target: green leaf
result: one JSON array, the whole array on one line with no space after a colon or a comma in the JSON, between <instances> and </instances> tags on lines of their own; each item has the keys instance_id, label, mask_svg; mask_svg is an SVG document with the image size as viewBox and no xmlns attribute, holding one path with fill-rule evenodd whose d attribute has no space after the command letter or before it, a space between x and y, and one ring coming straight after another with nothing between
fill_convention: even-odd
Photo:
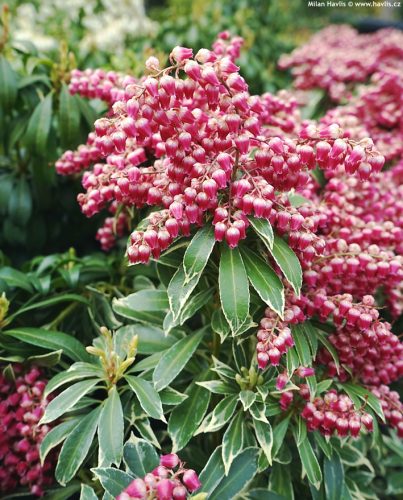
<instances>
[{"instance_id":1,"label":"green leaf","mask_svg":"<svg viewBox=\"0 0 403 500\"><path fill-rule=\"evenodd\" d=\"M42 465L47 455L51 450L62 442L70 433L75 427L79 421L79 418L76 418L63 422L50 430L45 436L42 441L40 445L40 456Z\"/></svg>"},{"instance_id":2,"label":"green leaf","mask_svg":"<svg viewBox=\"0 0 403 500\"><path fill-rule=\"evenodd\" d=\"M49 367L47 368L52 367L56 365L60 362L63 351L61 350L57 350L59 351L54 351L46 354L29 356L27 359L28 362L34 363L38 366Z\"/></svg>"},{"instance_id":3,"label":"green leaf","mask_svg":"<svg viewBox=\"0 0 403 500\"><path fill-rule=\"evenodd\" d=\"M205 226L196 233L186 250L183 261L183 266L187 282L191 281L196 276L202 273L207 263L213 249L215 242L213 226Z\"/></svg>"},{"instance_id":4,"label":"green leaf","mask_svg":"<svg viewBox=\"0 0 403 500\"><path fill-rule=\"evenodd\" d=\"M14 187L14 176L6 174L0 176L0 215L6 214L8 210L9 200L13 193Z\"/></svg>"},{"instance_id":5,"label":"green leaf","mask_svg":"<svg viewBox=\"0 0 403 500\"><path fill-rule=\"evenodd\" d=\"M137 477L144 477L149 472L159 465L159 457L154 447L148 442L142 439L132 436L128 442L124 446L124 461L128 469Z\"/></svg>"},{"instance_id":6,"label":"green leaf","mask_svg":"<svg viewBox=\"0 0 403 500\"><path fill-rule=\"evenodd\" d=\"M45 388L44 395L46 396L48 395L61 386L71 381L80 379L85 378L91 378L98 377L99 379L103 376L103 372L100 366L93 365L89 363L77 362L72 365L67 371L60 372L50 379Z\"/></svg>"},{"instance_id":7,"label":"green leaf","mask_svg":"<svg viewBox=\"0 0 403 500\"><path fill-rule=\"evenodd\" d=\"M291 476L290 468L278 463L274 463L270 473L269 479L269 483L268 488L272 491L283 496L286 500L293 500L294 498L293 484Z\"/></svg>"},{"instance_id":8,"label":"green leaf","mask_svg":"<svg viewBox=\"0 0 403 500\"><path fill-rule=\"evenodd\" d=\"M209 500L232 500L247 486L254 477L258 469L258 462L259 450L254 447L250 447L242 451L234 460L228 474L223 478L215 489L214 489L209 497Z\"/></svg>"},{"instance_id":9,"label":"green leaf","mask_svg":"<svg viewBox=\"0 0 403 500\"><path fill-rule=\"evenodd\" d=\"M158 393L150 382L139 377L130 376L126 375L125 378L128 383L130 387L135 393L143 410L152 418L160 420L166 422L163 412L161 400Z\"/></svg>"},{"instance_id":10,"label":"green leaf","mask_svg":"<svg viewBox=\"0 0 403 500\"><path fill-rule=\"evenodd\" d=\"M312 433L315 440L315 441L319 447L323 452L328 459L332 458L333 450L332 444L318 431L316 431Z\"/></svg>"},{"instance_id":11,"label":"green leaf","mask_svg":"<svg viewBox=\"0 0 403 500\"><path fill-rule=\"evenodd\" d=\"M104 468L99 467L91 469L91 470L99 481L104 489L111 495L115 498L132 482L134 478L129 474L118 469L108 467Z\"/></svg>"},{"instance_id":12,"label":"green leaf","mask_svg":"<svg viewBox=\"0 0 403 500\"><path fill-rule=\"evenodd\" d=\"M184 270L183 265L180 265L169 283L167 291L169 302L169 306L172 313L173 321L178 320L190 296L200 279L201 274L197 274L189 282L187 279Z\"/></svg>"},{"instance_id":13,"label":"green leaf","mask_svg":"<svg viewBox=\"0 0 403 500\"><path fill-rule=\"evenodd\" d=\"M114 333L115 351L122 357L125 352L127 352L127 346L134 335L138 335L138 354L151 354L169 349L178 340L174 335L166 336L163 330L153 325L147 325L135 324L121 327Z\"/></svg>"},{"instance_id":14,"label":"green leaf","mask_svg":"<svg viewBox=\"0 0 403 500\"><path fill-rule=\"evenodd\" d=\"M403 474L399 471L393 471L388 473L386 480L387 480L387 489L385 493L391 495L399 495L403 494Z\"/></svg>"},{"instance_id":15,"label":"green leaf","mask_svg":"<svg viewBox=\"0 0 403 500\"><path fill-rule=\"evenodd\" d=\"M201 472L199 478L202 485L202 491L211 494L215 489L224 477L224 465L222 459L222 446L220 446L215 449L213 453L210 457L207 463Z\"/></svg>"},{"instance_id":16,"label":"green leaf","mask_svg":"<svg viewBox=\"0 0 403 500\"><path fill-rule=\"evenodd\" d=\"M90 357L82 343L70 335L60 332L35 328L26 327L24 328L16 328L2 332L3 335L9 336L17 339L23 342L52 351L59 349L62 349L64 354L74 361L88 361L89 357Z\"/></svg>"},{"instance_id":17,"label":"green leaf","mask_svg":"<svg viewBox=\"0 0 403 500\"><path fill-rule=\"evenodd\" d=\"M253 419L253 423L257 440L267 459L270 466L272 464L272 460L273 436L273 432L271 424L268 422L263 422L260 420Z\"/></svg>"},{"instance_id":18,"label":"green leaf","mask_svg":"<svg viewBox=\"0 0 403 500\"><path fill-rule=\"evenodd\" d=\"M312 357L309 344L305 336L303 326L298 324L292 326L293 337L295 346L300 362L301 366L307 367L312 366Z\"/></svg>"},{"instance_id":19,"label":"green leaf","mask_svg":"<svg viewBox=\"0 0 403 500\"><path fill-rule=\"evenodd\" d=\"M59 456L55 474L56 480L62 485L64 485L73 478L86 457L95 435L97 429L101 408L99 407L92 411L81 420L69 435L64 443Z\"/></svg>"},{"instance_id":20,"label":"green leaf","mask_svg":"<svg viewBox=\"0 0 403 500\"><path fill-rule=\"evenodd\" d=\"M9 110L13 108L17 95L17 75L5 57L1 55L0 58L0 108L7 110Z\"/></svg>"},{"instance_id":21,"label":"green leaf","mask_svg":"<svg viewBox=\"0 0 403 500\"><path fill-rule=\"evenodd\" d=\"M214 332L218 334L220 338L222 344L230 332L230 328L226 320L221 308L220 309L216 309L213 313L211 320L211 326Z\"/></svg>"},{"instance_id":22,"label":"green leaf","mask_svg":"<svg viewBox=\"0 0 403 500\"><path fill-rule=\"evenodd\" d=\"M59 127L61 144L64 150L65 149L76 147L79 139L80 114L80 110L78 105L76 96L71 95L66 84L62 83L60 94L59 113Z\"/></svg>"},{"instance_id":23,"label":"green leaf","mask_svg":"<svg viewBox=\"0 0 403 500\"><path fill-rule=\"evenodd\" d=\"M248 491L246 495L245 499L250 500L285 500L287 499L283 496L279 494L272 491L270 491L264 488L255 488L255 489Z\"/></svg>"},{"instance_id":24,"label":"green leaf","mask_svg":"<svg viewBox=\"0 0 403 500\"><path fill-rule=\"evenodd\" d=\"M273 247L270 252L275 261L298 296L299 296L302 283L302 269L299 260L293 251L281 237L275 235L274 240Z\"/></svg>"},{"instance_id":25,"label":"green leaf","mask_svg":"<svg viewBox=\"0 0 403 500\"><path fill-rule=\"evenodd\" d=\"M99 381L98 379L91 379L89 380L79 382L69 387L57 396L49 403L41 420L41 424L51 422L70 410L78 401L95 387Z\"/></svg>"},{"instance_id":26,"label":"green leaf","mask_svg":"<svg viewBox=\"0 0 403 500\"><path fill-rule=\"evenodd\" d=\"M241 249L241 251L243 260L247 273L250 282L262 300L281 317L283 317L284 309L284 288L281 281L270 265L254 252L245 247Z\"/></svg>"},{"instance_id":27,"label":"green leaf","mask_svg":"<svg viewBox=\"0 0 403 500\"><path fill-rule=\"evenodd\" d=\"M11 220L16 224L22 227L26 225L32 214L32 197L28 182L24 177L17 180L9 199L8 210Z\"/></svg>"},{"instance_id":28,"label":"green leaf","mask_svg":"<svg viewBox=\"0 0 403 500\"><path fill-rule=\"evenodd\" d=\"M122 405L115 385L110 390L107 398L102 408L99 423L98 433L100 464L107 466L114 464L119 467L122 458L123 452L124 424Z\"/></svg>"},{"instance_id":29,"label":"green leaf","mask_svg":"<svg viewBox=\"0 0 403 500\"><path fill-rule=\"evenodd\" d=\"M238 395L231 395L225 397L217 404L212 412L207 415L200 426L197 430L195 434L196 435L200 433L215 432L221 429L232 417L235 411L236 407L238 403Z\"/></svg>"},{"instance_id":30,"label":"green leaf","mask_svg":"<svg viewBox=\"0 0 403 500\"><path fill-rule=\"evenodd\" d=\"M192 383L186 392L188 398L174 409L170 417L168 425L168 432L172 441L172 451L176 452L182 449L194 435L208 408L210 400L210 393L202 387L194 383Z\"/></svg>"},{"instance_id":31,"label":"green leaf","mask_svg":"<svg viewBox=\"0 0 403 500\"><path fill-rule=\"evenodd\" d=\"M98 498L93 489L89 486L85 484L82 484L81 486L80 499L78 500L98 500Z\"/></svg>"},{"instance_id":32,"label":"green leaf","mask_svg":"<svg viewBox=\"0 0 403 500\"><path fill-rule=\"evenodd\" d=\"M239 386L231 385L230 383L219 380L211 380L213 381L197 382L197 384L203 387L209 391L215 394L234 394L239 392Z\"/></svg>"},{"instance_id":33,"label":"green leaf","mask_svg":"<svg viewBox=\"0 0 403 500\"><path fill-rule=\"evenodd\" d=\"M272 227L269 221L261 218L249 217L249 220L254 230L264 243L269 250L273 249L274 236Z\"/></svg>"},{"instance_id":34,"label":"green leaf","mask_svg":"<svg viewBox=\"0 0 403 500\"><path fill-rule=\"evenodd\" d=\"M307 427L305 422L299 415L297 418L297 425L295 428L296 445L299 446L307 437Z\"/></svg>"},{"instance_id":35,"label":"green leaf","mask_svg":"<svg viewBox=\"0 0 403 500\"><path fill-rule=\"evenodd\" d=\"M49 93L46 97L39 102L34 111L29 121L25 137L26 137L27 144L32 151L41 156L46 154L48 141L52 118L52 93Z\"/></svg>"},{"instance_id":36,"label":"green leaf","mask_svg":"<svg viewBox=\"0 0 403 500\"><path fill-rule=\"evenodd\" d=\"M223 312L230 326L233 335L235 335L248 318L249 312L249 299L250 301L248 279L241 255L238 249L231 250L227 246L223 246L220 260L219 273L219 288L220 296Z\"/></svg>"},{"instance_id":37,"label":"green leaf","mask_svg":"<svg viewBox=\"0 0 403 500\"><path fill-rule=\"evenodd\" d=\"M318 340L326 349L330 354L332 357L335 364L337 368L338 371L340 367L340 365L337 351L327 338L327 337L324 332L318 329L316 329L316 335L318 339Z\"/></svg>"},{"instance_id":38,"label":"green leaf","mask_svg":"<svg viewBox=\"0 0 403 500\"><path fill-rule=\"evenodd\" d=\"M42 301L39 301L19 309L11 316L13 319L22 314L36 309L47 308L54 305L57 305L64 302L79 302L88 305L88 300L84 297L80 295L76 294L71 294L67 293L65 294L61 294Z\"/></svg>"},{"instance_id":39,"label":"green leaf","mask_svg":"<svg viewBox=\"0 0 403 500\"><path fill-rule=\"evenodd\" d=\"M319 489L322 479L322 475L320 467L311 445L307 437L299 444L298 449L299 455L304 469L306 472L309 482L317 489Z\"/></svg>"},{"instance_id":40,"label":"green leaf","mask_svg":"<svg viewBox=\"0 0 403 500\"><path fill-rule=\"evenodd\" d=\"M290 422L291 415L287 415L287 417L282 420L274 426L273 433L273 443L272 454L275 459L278 452L279 452L282 445L289 426Z\"/></svg>"},{"instance_id":41,"label":"green leaf","mask_svg":"<svg viewBox=\"0 0 403 500\"><path fill-rule=\"evenodd\" d=\"M256 399L256 393L252 391L248 390L242 390L239 394L239 398L243 406L244 411L246 411L252 406Z\"/></svg>"},{"instance_id":42,"label":"green leaf","mask_svg":"<svg viewBox=\"0 0 403 500\"><path fill-rule=\"evenodd\" d=\"M165 315L168 310L169 306L167 294L164 290L155 290L147 289L131 294L126 297L119 299L114 299L112 302L112 307L114 311L121 316L130 319L146 323L161 325Z\"/></svg>"},{"instance_id":43,"label":"green leaf","mask_svg":"<svg viewBox=\"0 0 403 500\"><path fill-rule=\"evenodd\" d=\"M243 412L238 412L233 418L224 435L222 443L223 443L222 453L223 463L224 461L225 474L228 475L231 465L236 457L243 450L244 444L244 417Z\"/></svg>"},{"instance_id":44,"label":"green leaf","mask_svg":"<svg viewBox=\"0 0 403 500\"><path fill-rule=\"evenodd\" d=\"M176 343L167 351L163 354L154 371L153 376L153 381L155 389L158 391L168 386L183 369L199 345L205 333L204 328L198 332L187 336Z\"/></svg>"},{"instance_id":45,"label":"green leaf","mask_svg":"<svg viewBox=\"0 0 403 500\"><path fill-rule=\"evenodd\" d=\"M9 287L16 288L20 288L32 294L33 289L31 280L23 273L17 270L10 267L2 267L0 270L0 279L6 282Z\"/></svg>"},{"instance_id":46,"label":"green leaf","mask_svg":"<svg viewBox=\"0 0 403 500\"><path fill-rule=\"evenodd\" d=\"M159 394L161 401L163 405L169 405L176 406L180 404L185 400L186 400L188 396L170 387L166 387L166 388L162 390Z\"/></svg>"},{"instance_id":47,"label":"green leaf","mask_svg":"<svg viewBox=\"0 0 403 500\"><path fill-rule=\"evenodd\" d=\"M326 494L326 500L338 500L342 497L342 493L344 481L344 469L339 456L335 451L330 459L326 457L324 459L324 482Z\"/></svg>"}]
</instances>

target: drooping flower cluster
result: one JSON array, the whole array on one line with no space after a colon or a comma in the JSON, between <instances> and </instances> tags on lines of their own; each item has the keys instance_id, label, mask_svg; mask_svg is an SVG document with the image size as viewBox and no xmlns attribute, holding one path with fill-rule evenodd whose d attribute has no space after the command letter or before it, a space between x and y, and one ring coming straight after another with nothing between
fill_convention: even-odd
<instances>
[{"instance_id":1,"label":"drooping flower cluster","mask_svg":"<svg viewBox=\"0 0 403 500\"><path fill-rule=\"evenodd\" d=\"M187 469L176 454L171 453L160 457L160 465L151 472L146 474L143 478L135 478L129 485L117 498L117 500L128 500L132 499L153 500L184 500L189 497L192 493L198 490L201 486L197 473L192 469Z\"/></svg>"},{"instance_id":2,"label":"drooping flower cluster","mask_svg":"<svg viewBox=\"0 0 403 500\"><path fill-rule=\"evenodd\" d=\"M353 437L357 437L361 429L365 428L369 431L373 431L373 417L362 409L356 410L352 401L346 394L338 394L335 390L331 390L322 398L317 396L312 402L308 402L301 413L301 416L306 420L308 429L312 431L318 429L323 435L330 436L335 433L340 437L344 437L349 434Z\"/></svg>"},{"instance_id":3,"label":"drooping flower cluster","mask_svg":"<svg viewBox=\"0 0 403 500\"><path fill-rule=\"evenodd\" d=\"M108 116L95 122L95 134L90 135L88 144L79 148L77 152L66 152L56 165L60 174L75 173L97 161L92 170L84 173L83 182L86 193L80 194L78 200L84 213L89 217L114 202L136 208L155 206L161 208L150 215L147 228L132 232L128 255L130 262L147 262L152 257L157 258L179 234L188 235L192 224L202 225L212 216L217 241L226 240L232 249L246 236L249 215L266 218L281 230L311 231L310 226L304 227L304 217L296 207L284 207L282 192L306 187L311 183L310 171L317 165L331 171L345 164L349 172L366 178L371 171L379 171L384 162L370 140L364 139L358 144L345 137L337 125L304 128L301 136L288 137L293 130L290 112L295 112L295 103L286 95L274 97L266 93L262 97L249 95L246 84L233 60L238 56L242 41L223 32L214 46L214 50L201 49L194 58L191 48L175 47L171 54L172 66L134 83L129 83L121 90L125 77L82 75L74 74L71 90L90 95L105 95L105 99L115 101ZM106 78L119 83L114 93L104 90ZM101 164L96 157L106 160Z\"/></svg>"},{"instance_id":4,"label":"drooping flower cluster","mask_svg":"<svg viewBox=\"0 0 403 500\"><path fill-rule=\"evenodd\" d=\"M54 459L50 454L42 466L39 456L39 445L49 430L49 425L38 425L48 403L48 399L44 398L43 394L46 382L40 369L33 367L28 371L24 373L23 366L15 364L13 370L16 376L15 381L9 381L0 371L0 488L0 492L7 493L14 490L18 487L27 487L34 496L42 496L44 487L53 483Z\"/></svg>"},{"instance_id":5,"label":"drooping flower cluster","mask_svg":"<svg viewBox=\"0 0 403 500\"><path fill-rule=\"evenodd\" d=\"M369 85L362 85L358 87L357 94L352 97L346 105L330 109L322 119L321 123L328 124L336 122L340 124L352 139L359 140L368 136L372 138L378 150L389 160L400 159L403 153L403 67L399 70L395 69L374 74Z\"/></svg>"},{"instance_id":6,"label":"drooping flower cluster","mask_svg":"<svg viewBox=\"0 0 403 500\"><path fill-rule=\"evenodd\" d=\"M366 81L373 73L398 69L402 70L403 52L403 35L401 31L390 29L380 30L371 34L359 34L353 27L336 25L328 27L317 33L304 45L294 50L291 54L282 56L279 63L280 68L284 69L291 68L295 87L301 89L321 88L326 90L331 98L336 101L351 96L351 90L355 84Z\"/></svg>"}]
</instances>

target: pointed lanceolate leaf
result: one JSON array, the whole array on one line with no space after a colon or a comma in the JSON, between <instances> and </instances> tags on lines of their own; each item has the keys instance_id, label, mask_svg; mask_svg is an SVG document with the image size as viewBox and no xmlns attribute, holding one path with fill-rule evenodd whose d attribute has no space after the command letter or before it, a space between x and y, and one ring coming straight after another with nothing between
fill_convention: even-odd
<instances>
[{"instance_id":1,"label":"pointed lanceolate leaf","mask_svg":"<svg viewBox=\"0 0 403 500\"><path fill-rule=\"evenodd\" d=\"M288 281L294 289L295 293L299 296L302 283L302 269L297 256L284 240L275 234L273 247L270 251L272 256Z\"/></svg>"},{"instance_id":2,"label":"pointed lanceolate leaf","mask_svg":"<svg viewBox=\"0 0 403 500\"><path fill-rule=\"evenodd\" d=\"M130 387L135 393L143 410L152 418L164 421L166 421L163 412L162 405L160 397L158 393L150 382L139 377L130 376L126 376L125 378L129 384Z\"/></svg>"},{"instance_id":3,"label":"pointed lanceolate leaf","mask_svg":"<svg viewBox=\"0 0 403 500\"><path fill-rule=\"evenodd\" d=\"M101 410L101 406L92 411L81 420L67 438L62 448L59 456L55 474L56 479L60 484L64 485L73 478L87 455L94 438L97 428Z\"/></svg>"},{"instance_id":4,"label":"pointed lanceolate leaf","mask_svg":"<svg viewBox=\"0 0 403 500\"><path fill-rule=\"evenodd\" d=\"M317 489L319 489L322 479L322 475L320 467L316 456L309 441L308 437L307 437L299 444L298 449L301 461L303 467L306 472L309 482Z\"/></svg>"},{"instance_id":5,"label":"pointed lanceolate leaf","mask_svg":"<svg viewBox=\"0 0 403 500\"><path fill-rule=\"evenodd\" d=\"M30 188L27 181L23 176L17 180L9 199L8 210L9 215L12 221L22 227L26 225L32 214L32 197Z\"/></svg>"},{"instance_id":6,"label":"pointed lanceolate leaf","mask_svg":"<svg viewBox=\"0 0 403 500\"><path fill-rule=\"evenodd\" d=\"M194 435L208 408L210 400L210 392L196 384L192 384L186 392L188 398L182 403L174 409L169 420L168 431L172 441L172 451L176 452L184 447Z\"/></svg>"},{"instance_id":7,"label":"pointed lanceolate leaf","mask_svg":"<svg viewBox=\"0 0 403 500\"><path fill-rule=\"evenodd\" d=\"M280 279L268 263L255 253L244 246L242 249L242 256L246 269L249 280L253 287L259 295L262 300L281 317L283 316L284 308L284 288Z\"/></svg>"},{"instance_id":8,"label":"pointed lanceolate leaf","mask_svg":"<svg viewBox=\"0 0 403 500\"><path fill-rule=\"evenodd\" d=\"M74 361L89 361L90 357L82 343L72 336L65 333L30 327L22 327L2 332L3 335L7 335L29 344L52 351L62 349L64 354Z\"/></svg>"},{"instance_id":9,"label":"pointed lanceolate leaf","mask_svg":"<svg viewBox=\"0 0 403 500\"><path fill-rule=\"evenodd\" d=\"M258 465L259 449L254 447L248 447L241 452L234 460L228 474L223 478L215 489L214 489L209 497L209 500L231 500L237 497L242 490L250 483L256 474L258 469Z\"/></svg>"},{"instance_id":10,"label":"pointed lanceolate leaf","mask_svg":"<svg viewBox=\"0 0 403 500\"><path fill-rule=\"evenodd\" d=\"M133 473L137 477L144 477L149 472L159 465L159 457L154 447L148 441L132 436L129 441L124 444L124 461L129 472Z\"/></svg>"},{"instance_id":11,"label":"pointed lanceolate leaf","mask_svg":"<svg viewBox=\"0 0 403 500\"><path fill-rule=\"evenodd\" d=\"M0 58L0 113L1 109L6 110L12 109L17 95L17 76L10 64L5 57L1 55Z\"/></svg>"},{"instance_id":12,"label":"pointed lanceolate leaf","mask_svg":"<svg viewBox=\"0 0 403 500\"><path fill-rule=\"evenodd\" d=\"M215 242L213 226L205 226L196 233L186 250L183 262L184 270L187 281L191 281L196 276L202 273L207 263L213 249Z\"/></svg>"},{"instance_id":13,"label":"pointed lanceolate leaf","mask_svg":"<svg viewBox=\"0 0 403 500\"><path fill-rule=\"evenodd\" d=\"M220 309L216 309L213 313L211 321L211 326L214 332L218 334L220 338L222 344L230 332L230 328L228 323L223 313L221 307Z\"/></svg>"},{"instance_id":14,"label":"pointed lanceolate leaf","mask_svg":"<svg viewBox=\"0 0 403 500\"><path fill-rule=\"evenodd\" d=\"M59 115L59 128L62 147L65 149L76 147L80 131L79 132L80 118L80 109L75 95L71 95L66 84L63 83L60 94Z\"/></svg>"},{"instance_id":15,"label":"pointed lanceolate leaf","mask_svg":"<svg viewBox=\"0 0 403 500\"><path fill-rule=\"evenodd\" d=\"M244 390L239 393L239 398L242 404L244 411L246 411L252 406L256 399L257 394L255 392L248 390Z\"/></svg>"},{"instance_id":16,"label":"pointed lanceolate leaf","mask_svg":"<svg viewBox=\"0 0 403 500\"><path fill-rule=\"evenodd\" d=\"M222 459L222 446L215 449L204 468L201 472L199 478L202 485L201 491L205 493L211 494L221 481L224 477L224 465Z\"/></svg>"},{"instance_id":17,"label":"pointed lanceolate leaf","mask_svg":"<svg viewBox=\"0 0 403 500\"><path fill-rule=\"evenodd\" d=\"M324 458L324 482L327 500L338 500L342 497L342 493L344 482L344 470L343 465L337 452L334 451L331 458Z\"/></svg>"},{"instance_id":18,"label":"pointed lanceolate leaf","mask_svg":"<svg viewBox=\"0 0 403 500\"><path fill-rule=\"evenodd\" d=\"M188 280L184 271L183 264L177 270L169 283L167 291L170 309L172 313L173 321L177 321L179 318L190 296L200 279L201 274L197 274L190 280Z\"/></svg>"},{"instance_id":19,"label":"pointed lanceolate leaf","mask_svg":"<svg viewBox=\"0 0 403 500\"><path fill-rule=\"evenodd\" d=\"M68 411L84 396L94 388L99 381L96 379L89 379L91 380L82 381L72 385L65 390L49 403L41 420L41 423L47 423L53 421Z\"/></svg>"},{"instance_id":20,"label":"pointed lanceolate leaf","mask_svg":"<svg viewBox=\"0 0 403 500\"><path fill-rule=\"evenodd\" d=\"M93 489L89 486L85 484L82 484L81 486L80 499L78 500L98 500L98 498Z\"/></svg>"},{"instance_id":21,"label":"pointed lanceolate leaf","mask_svg":"<svg viewBox=\"0 0 403 500\"><path fill-rule=\"evenodd\" d=\"M224 314L230 326L232 333L235 335L248 318L249 312L249 300L250 300L248 279L243 261L238 248L231 250L227 246L223 246L220 260L219 273L219 284L220 298Z\"/></svg>"},{"instance_id":22,"label":"pointed lanceolate leaf","mask_svg":"<svg viewBox=\"0 0 403 500\"><path fill-rule=\"evenodd\" d=\"M126 318L146 323L161 325L165 315L169 308L167 293L163 290L141 290L141 291L131 294L123 298L113 300L112 305L114 312Z\"/></svg>"},{"instance_id":23,"label":"pointed lanceolate leaf","mask_svg":"<svg viewBox=\"0 0 403 500\"><path fill-rule=\"evenodd\" d=\"M40 445L40 455L41 463L43 463L46 457L51 450L62 442L76 426L78 423L79 419L75 418L70 420L63 422L50 430L45 436L42 441Z\"/></svg>"},{"instance_id":24,"label":"pointed lanceolate leaf","mask_svg":"<svg viewBox=\"0 0 403 500\"><path fill-rule=\"evenodd\" d=\"M99 481L106 492L110 494L112 498L116 498L134 479L131 475L118 469L109 467L105 468L100 467L91 469L95 476Z\"/></svg>"},{"instance_id":25,"label":"pointed lanceolate leaf","mask_svg":"<svg viewBox=\"0 0 403 500\"><path fill-rule=\"evenodd\" d=\"M163 354L154 371L153 376L153 381L155 389L158 391L168 386L183 369L200 343L205 333L204 329L196 333L187 336L176 343L167 351Z\"/></svg>"},{"instance_id":26,"label":"pointed lanceolate leaf","mask_svg":"<svg viewBox=\"0 0 403 500\"><path fill-rule=\"evenodd\" d=\"M235 416L231 422L224 435L223 440L222 456L225 470L225 473L227 476L235 457L241 452L244 446L244 417L243 412L238 412Z\"/></svg>"},{"instance_id":27,"label":"pointed lanceolate leaf","mask_svg":"<svg viewBox=\"0 0 403 500\"><path fill-rule=\"evenodd\" d=\"M100 417L98 434L101 462L105 466L112 464L119 466L122 458L123 452L124 424L122 405L120 399L116 386L114 386L110 389L108 397L105 402Z\"/></svg>"},{"instance_id":28,"label":"pointed lanceolate leaf","mask_svg":"<svg viewBox=\"0 0 403 500\"><path fill-rule=\"evenodd\" d=\"M272 461L273 433L272 426L268 421L266 422L259 420L254 419L253 423L257 440L265 455L270 465L271 465Z\"/></svg>"},{"instance_id":29,"label":"pointed lanceolate leaf","mask_svg":"<svg viewBox=\"0 0 403 500\"><path fill-rule=\"evenodd\" d=\"M221 400L210 414L208 414L200 426L196 433L197 434L201 433L214 432L221 429L232 417L235 411L236 407L238 403L238 397L235 393L234 395L227 396Z\"/></svg>"},{"instance_id":30,"label":"pointed lanceolate leaf","mask_svg":"<svg viewBox=\"0 0 403 500\"><path fill-rule=\"evenodd\" d=\"M271 250L273 246L274 239L274 235L272 227L269 221L261 218L249 217L249 220L254 230L262 240L268 249Z\"/></svg>"},{"instance_id":31,"label":"pointed lanceolate leaf","mask_svg":"<svg viewBox=\"0 0 403 500\"><path fill-rule=\"evenodd\" d=\"M44 99L39 102L32 115L28 124L26 135L26 140L30 149L39 155L45 155L51 126L52 116L52 95L50 92Z\"/></svg>"}]
</instances>

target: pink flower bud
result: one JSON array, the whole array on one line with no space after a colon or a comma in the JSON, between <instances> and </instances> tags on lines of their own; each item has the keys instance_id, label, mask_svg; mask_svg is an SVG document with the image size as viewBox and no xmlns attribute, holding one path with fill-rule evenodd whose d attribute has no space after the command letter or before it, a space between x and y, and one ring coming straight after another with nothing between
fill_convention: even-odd
<instances>
[{"instance_id":1,"label":"pink flower bud","mask_svg":"<svg viewBox=\"0 0 403 500\"><path fill-rule=\"evenodd\" d=\"M193 57L193 53L192 49L179 46L176 46L172 51L170 54L170 59L171 59L177 62L181 62L185 60L189 59Z\"/></svg>"},{"instance_id":2,"label":"pink flower bud","mask_svg":"<svg viewBox=\"0 0 403 500\"><path fill-rule=\"evenodd\" d=\"M173 453L169 454L160 456L160 465L171 469L175 468L179 463L179 459L177 455Z\"/></svg>"},{"instance_id":3,"label":"pink flower bud","mask_svg":"<svg viewBox=\"0 0 403 500\"><path fill-rule=\"evenodd\" d=\"M187 469L183 475L183 476L182 480L187 489L191 492L198 490L201 486L197 473L193 470L191 469Z\"/></svg>"}]
</instances>

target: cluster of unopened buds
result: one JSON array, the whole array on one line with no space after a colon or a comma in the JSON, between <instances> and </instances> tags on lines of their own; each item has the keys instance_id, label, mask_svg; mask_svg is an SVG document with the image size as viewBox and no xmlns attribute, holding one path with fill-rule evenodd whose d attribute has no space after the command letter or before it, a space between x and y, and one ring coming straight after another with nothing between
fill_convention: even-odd
<instances>
[{"instance_id":1,"label":"cluster of unopened buds","mask_svg":"<svg viewBox=\"0 0 403 500\"><path fill-rule=\"evenodd\" d=\"M131 263L146 263L152 257L157 258L178 235L188 235L192 225L204 225L212 217L216 240L225 240L232 249L246 236L249 216L265 218L281 231L311 233L318 222L309 212L309 224L299 209L284 205L282 193L294 189L304 189L312 180L310 173L318 163L321 168L331 171L341 166L363 178L382 169L383 161L370 140L363 140L358 144L351 142L337 125L304 128L300 136L290 134L294 129L285 118L287 111L295 111L295 103L287 96L252 96L234 61L238 57L241 41L223 32L211 50L201 49L194 58L191 48L175 47L170 56L172 65L161 71L157 60L147 64L152 74L134 82L121 76L99 73L93 75L74 72L71 90L88 96L105 94L105 99L112 104L108 116L95 121L95 133L90 134L88 144L80 147L76 152L67 151L55 165L60 174L75 173L94 164L92 170L84 173L82 182L86 192L79 195L78 200L84 213L90 217L113 202L139 209L150 205L160 209L149 218L147 228L135 230L131 235L128 256ZM113 95L104 92L105 79L110 83L106 87L114 89ZM103 89L96 92L97 84Z\"/></svg>"},{"instance_id":2,"label":"cluster of unopened buds","mask_svg":"<svg viewBox=\"0 0 403 500\"><path fill-rule=\"evenodd\" d=\"M373 431L373 417L362 409L356 410L352 401L346 394L338 394L336 390L331 390L322 397L316 397L312 402L308 402L300 414L304 418L307 424L308 430L319 430L324 436L331 436L334 432L340 437L344 437L348 435L354 437L358 436L363 427L369 432Z\"/></svg>"},{"instance_id":3,"label":"cluster of unopened buds","mask_svg":"<svg viewBox=\"0 0 403 500\"><path fill-rule=\"evenodd\" d=\"M392 390L386 385L382 385L376 386L367 386L380 401L385 418L391 427L396 429L398 437L403 438L403 405L400 400L398 392Z\"/></svg>"},{"instance_id":4,"label":"cluster of unopened buds","mask_svg":"<svg viewBox=\"0 0 403 500\"><path fill-rule=\"evenodd\" d=\"M129 485L117 498L117 500L128 500L132 499L153 500L185 500L194 492L198 490L201 486L197 473L192 469L186 469L184 464L175 453L160 456L160 465L151 472L146 474L143 478L135 478Z\"/></svg>"},{"instance_id":5,"label":"cluster of unopened buds","mask_svg":"<svg viewBox=\"0 0 403 500\"><path fill-rule=\"evenodd\" d=\"M265 312L265 316L260 323L260 328L257 333L258 342L256 347L257 353L257 360L259 368L264 369L269 363L274 366L279 365L281 356L287 352L294 344L294 342L289 325L303 321L305 317L297 305L296 306L285 311L284 317L284 321L280 320L275 312L271 308L266 308Z\"/></svg>"},{"instance_id":6,"label":"cluster of unopened buds","mask_svg":"<svg viewBox=\"0 0 403 500\"><path fill-rule=\"evenodd\" d=\"M295 80L294 83L297 88L302 89L322 88L327 91L332 99L337 101L350 96L354 84L366 81L373 73L402 67L403 45L403 36L401 30L385 29L369 34L360 34L350 26L333 25L328 27L317 33L304 45L294 50L292 54L281 56L279 63L280 68L285 69L290 68Z\"/></svg>"},{"instance_id":7,"label":"cluster of unopened buds","mask_svg":"<svg viewBox=\"0 0 403 500\"><path fill-rule=\"evenodd\" d=\"M53 481L54 458L50 454L44 464L40 464L39 446L49 429L49 425L38 425L48 403L48 399L43 396L46 382L40 369L33 367L26 372L21 365L14 364L13 369L16 378L10 382L0 371L0 488L0 492L8 493L19 487L27 487L32 495L42 496L45 487L51 485Z\"/></svg>"}]
</instances>

